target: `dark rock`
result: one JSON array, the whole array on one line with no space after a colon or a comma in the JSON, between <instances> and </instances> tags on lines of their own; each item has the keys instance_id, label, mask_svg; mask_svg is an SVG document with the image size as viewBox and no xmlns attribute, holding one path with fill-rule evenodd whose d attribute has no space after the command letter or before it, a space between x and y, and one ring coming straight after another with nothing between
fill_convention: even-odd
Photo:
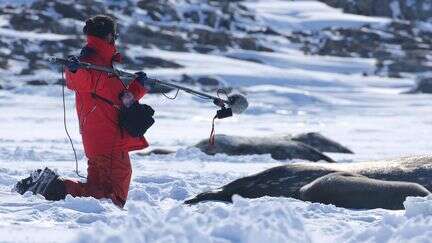
<instances>
[{"instance_id":1,"label":"dark rock","mask_svg":"<svg viewBox=\"0 0 432 243\"><path fill-rule=\"evenodd\" d=\"M87 16L86 17L84 12L75 8L74 5L62 3L63 2L55 2L53 7L55 11L61 15L66 18L69 18L81 20L85 20Z\"/></svg>"},{"instance_id":2,"label":"dark rock","mask_svg":"<svg viewBox=\"0 0 432 243\"><path fill-rule=\"evenodd\" d=\"M371 16L380 16L387 17L398 18L406 20L414 20L428 21L432 16L432 1L430 0L402 1L400 0L382 0L378 1L372 0L357 0L353 1L339 0L318 0L334 7L341 8L346 12L355 14ZM395 9L394 9L390 6L395 6Z\"/></svg>"},{"instance_id":3,"label":"dark rock","mask_svg":"<svg viewBox=\"0 0 432 243\"><path fill-rule=\"evenodd\" d=\"M217 49L213 46L209 45L202 45L198 44L194 46L193 49L199 53L206 54L211 52Z\"/></svg>"},{"instance_id":4,"label":"dark rock","mask_svg":"<svg viewBox=\"0 0 432 243\"><path fill-rule=\"evenodd\" d=\"M154 149L150 151L145 153L138 153L138 155L144 156L148 156L153 154L158 155L166 155L171 154L176 152L171 150L165 149Z\"/></svg>"},{"instance_id":5,"label":"dark rock","mask_svg":"<svg viewBox=\"0 0 432 243\"><path fill-rule=\"evenodd\" d=\"M29 85L38 86L47 85L49 84L45 81L41 80L30 80L32 81L27 81L27 84Z\"/></svg>"},{"instance_id":6,"label":"dark rock","mask_svg":"<svg viewBox=\"0 0 432 243\"><path fill-rule=\"evenodd\" d=\"M311 133L306 133L297 135L291 138L291 140L301 142L310 146L316 149L321 152L345 153L353 154L353 152L349 149L334 141L321 135L321 134L314 132L309 132Z\"/></svg>"},{"instance_id":7,"label":"dark rock","mask_svg":"<svg viewBox=\"0 0 432 243\"><path fill-rule=\"evenodd\" d=\"M265 62L263 62L260 60L252 58L238 57L239 56L226 55L227 57L240 60L251 62L252 62L261 64Z\"/></svg>"},{"instance_id":8,"label":"dark rock","mask_svg":"<svg viewBox=\"0 0 432 243\"><path fill-rule=\"evenodd\" d=\"M142 64L142 68L154 68L158 67L169 68L179 68L183 67L183 66L174 62L165 60L160 58L147 56L145 57L137 57L136 59Z\"/></svg>"},{"instance_id":9,"label":"dark rock","mask_svg":"<svg viewBox=\"0 0 432 243\"><path fill-rule=\"evenodd\" d=\"M197 36L198 37L194 40L199 44L204 45L211 45L219 47L221 49L225 49L226 47L231 45L231 38L229 33L224 31L219 31L215 32L205 29L195 29L193 33L193 34Z\"/></svg>"},{"instance_id":10,"label":"dark rock","mask_svg":"<svg viewBox=\"0 0 432 243\"><path fill-rule=\"evenodd\" d=\"M160 48L165 50L180 51L187 51L186 44L188 42L174 32L163 30L156 31L151 29L147 27L143 27L135 25L131 25L127 30L127 34L122 36L122 39L126 42L130 44L135 44L143 46L149 48L153 46L156 46Z\"/></svg>"},{"instance_id":11,"label":"dark rock","mask_svg":"<svg viewBox=\"0 0 432 243\"><path fill-rule=\"evenodd\" d=\"M273 28L269 27L265 27L264 29L258 30L246 30L248 34L260 34L271 35L282 36L282 34L274 30Z\"/></svg>"},{"instance_id":12,"label":"dark rock","mask_svg":"<svg viewBox=\"0 0 432 243\"><path fill-rule=\"evenodd\" d=\"M27 31L32 31L44 33L44 32L66 34L70 34L75 33L75 26L69 26L61 25L57 20L50 16L45 13L33 13L25 9L20 12L15 13L11 14L10 20L10 24L12 28L16 30Z\"/></svg>"},{"instance_id":13,"label":"dark rock","mask_svg":"<svg viewBox=\"0 0 432 243\"><path fill-rule=\"evenodd\" d=\"M69 18L82 21L86 20L88 18L97 14L108 14L106 7L107 5L102 2L98 1L80 0L70 1L42 0L38 0L33 2L30 8L32 10L37 10L41 13L46 13L54 11L59 15L65 18ZM47 28L51 24L58 22L54 20L47 24Z\"/></svg>"},{"instance_id":14,"label":"dark rock","mask_svg":"<svg viewBox=\"0 0 432 243\"><path fill-rule=\"evenodd\" d=\"M5 55L1 55L0 53L0 68L3 69L7 69L8 67L8 59L6 58L9 58Z\"/></svg>"},{"instance_id":15,"label":"dark rock","mask_svg":"<svg viewBox=\"0 0 432 243\"><path fill-rule=\"evenodd\" d=\"M246 37L244 38L239 38L235 39L235 41L239 46L242 49L249 50L262 51L269 52L273 52L273 50L272 49L261 45L257 39L252 37Z\"/></svg>"},{"instance_id":16,"label":"dark rock","mask_svg":"<svg viewBox=\"0 0 432 243\"><path fill-rule=\"evenodd\" d=\"M409 72L426 72L431 70L432 66L427 63L420 62L414 59L395 59L394 62L388 65L388 71L392 73Z\"/></svg>"},{"instance_id":17,"label":"dark rock","mask_svg":"<svg viewBox=\"0 0 432 243\"><path fill-rule=\"evenodd\" d=\"M331 28L318 32L312 32L309 34L294 32L290 39L294 42L301 44L303 46L302 50L308 54L313 54L346 57L354 57L375 58L377 61L375 74L380 74L392 77L401 77L407 73L416 73L431 70L429 58L432 52L431 41L432 34L427 31L423 30L414 22L394 20L386 28L385 32L379 28L367 25L360 28Z\"/></svg>"},{"instance_id":18,"label":"dark rock","mask_svg":"<svg viewBox=\"0 0 432 243\"><path fill-rule=\"evenodd\" d=\"M199 77L196 82L201 85L208 86L220 86L221 82L218 78L214 77L210 77L209 76L205 77Z\"/></svg>"},{"instance_id":19,"label":"dark rock","mask_svg":"<svg viewBox=\"0 0 432 243\"><path fill-rule=\"evenodd\" d=\"M432 77L424 77L426 78L421 78L417 81L417 85L411 90L406 93L425 93L432 94Z\"/></svg>"},{"instance_id":20,"label":"dark rock","mask_svg":"<svg viewBox=\"0 0 432 243\"><path fill-rule=\"evenodd\" d=\"M216 12L208 11L203 11L204 17L205 15L204 20L203 22L208 26L212 27L216 27L217 22L219 18L219 17Z\"/></svg>"},{"instance_id":21,"label":"dark rock","mask_svg":"<svg viewBox=\"0 0 432 243\"><path fill-rule=\"evenodd\" d=\"M142 0L137 2L137 6L142 9L146 10L151 18L155 21L161 21L163 17L164 19L172 21L176 21L180 20L176 10L176 6L170 2L165 0Z\"/></svg>"},{"instance_id":22,"label":"dark rock","mask_svg":"<svg viewBox=\"0 0 432 243\"><path fill-rule=\"evenodd\" d=\"M278 160L295 159L299 159L313 161L318 161L323 160L329 162L335 162L332 159L313 148L305 144L295 141L291 141L281 138L257 137L242 137L238 136L216 135L214 145L210 145L207 139L203 140L196 145L195 146L205 153L211 155L222 153L229 155L242 155L265 154L270 154L272 158Z\"/></svg>"},{"instance_id":23,"label":"dark rock","mask_svg":"<svg viewBox=\"0 0 432 243\"><path fill-rule=\"evenodd\" d=\"M191 22L198 23L200 22L199 12L197 11L188 11L183 14L183 17Z\"/></svg>"},{"instance_id":24,"label":"dark rock","mask_svg":"<svg viewBox=\"0 0 432 243\"><path fill-rule=\"evenodd\" d=\"M183 18L188 22L197 24L201 25L205 25L211 28L217 29L230 30L231 28L231 23L236 21L234 19L234 13L239 13L240 5L236 4L231 1L230 2L220 1L209 1L212 6L217 9L222 11L213 11L206 9L194 9L186 10L183 14Z\"/></svg>"}]
</instances>

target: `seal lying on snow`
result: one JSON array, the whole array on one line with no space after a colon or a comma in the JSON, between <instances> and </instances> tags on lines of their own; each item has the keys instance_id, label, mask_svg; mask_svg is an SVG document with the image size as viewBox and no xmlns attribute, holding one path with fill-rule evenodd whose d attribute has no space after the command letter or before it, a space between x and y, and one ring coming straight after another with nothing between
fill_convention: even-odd
<instances>
[{"instance_id":1,"label":"seal lying on snow","mask_svg":"<svg viewBox=\"0 0 432 243\"><path fill-rule=\"evenodd\" d=\"M428 190L419 184L410 182L388 181L372 179L360 175L343 172L337 172L323 176L300 188L299 197L305 201L318 202L348 208L365 208L369 209L376 208L399 209L403 209L403 203L408 196L426 196L430 194Z\"/></svg>"},{"instance_id":2,"label":"seal lying on snow","mask_svg":"<svg viewBox=\"0 0 432 243\"><path fill-rule=\"evenodd\" d=\"M329 152L352 153L350 150L339 144L317 133L307 133L294 136L277 136L255 137L248 137L221 135L216 136L214 145L210 147L207 139L200 141L195 147L199 148L204 153L212 155L219 153L224 153L230 155L270 154L273 159L281 160L290 159L300 159L312 161L316 161L323 160L329 162L334 162L332 159L322 153L323 152Z\"/></svg>"},{"instance_id":3,"label":"seal lying on snow","mask_svg":"<svg viewBox=\"0 0 432 243\"><path fill-rule=\"evenodd\" d=\"M423 195L432 189L432 156L419 156L415 157L408 157L390 161L372 162L331 164L325 163L295 163L271 168L257 174L238 179L214 191L202 193L184 203L188 204L192 204L204 201L211 200L231 202L231 198L235 193L246 198L256 198L265 196L280 197L292 197L297 199L314 200L325 203L337 203L342 206L357 208L369 208L380 207L389 209L402 208L401 201L393 200L396 197L414 196ZM304 186L321 177L335 172L346 172L360 175L376 180L368 180L365 178L358 183L354 180L343 181L338 177L332 177L337 179L336 186L332 188L328 184L322 183L318 180L310 185L305 187ZM330 190L336 196L327 198L320 198L320 196L311 196L314 190L320 186L325 190ZM356 194L361 196L353 198L355 204L348 201L339 204L336 197L349 198L348 194ZM419 184L420 187L409 184L400 185L400 182L410 182ZM377 198L373 200L382 200L377 203L372 204L368 202L373 197ZM369 187L369 192L358 190L363 186ZM375 197L377 192L382 193L381 197ZM339 186L346 189L338 191ZM387 190L388 186L392 186L392 190ZM394 197L393 192L400 194ZM426 189L424 192L422 186Z\"/></svg>"},{"instance_id":4,"label":"seal lying on snow","mask_svg":"<svg viewBox=\"0 0 432 243\"><path fill-rule=\"evenodd\" d=\"M292 159L299 159L313 161L323 160L329 162L334 162L331 158L323 154L322 152L344 153L352 153L352 151L338 143L321 135L322 134L311 132L313 133L305 133L294 136L290 135L280 136L252 137L246 137L223 135L217 135L213 146L209 146L208 138L201 141L193 147L199 148L203 152L210 155L221 153L233 155L271 154L272 158L279 160ZM161 154L167 154L174 153L176 152L162 149L156 149L146 153L140 153L140 155Z\"/></svg>"},{"instance_id":5,"label":"seal lying on snow","mask_svg":"<svg viewBox=\"0 0 432 243\"><path fill-rule=\"evenodd\" d=\"M287 140L281 138L259 137L243 137L237 136L217 135L215 139L216 143L212 146L208 144L208 140L205 140L196 145L203 152L211 155L219 153L224 153L230 155L240 155L263 154L270 154L272 158L277 160L294 159L300 159L312 161L316 161L323 160L329 162L335 162L332 159L313 148L305 144L299 142Z\"/></svg>"},{"instance_id":6,"label":"seal lying on snow","mask_svg":"<svg viewBox=\"0 0 432 243\"><path fill-rule=\"evenodd\" d=\"M293 136L284 136L285 139L290 140L297 141L303 143L312 147L321 152L343 153L354 154L351 150L344 146L318 133L314 132L310 132L308 133L304 133Z\"/></svg>"}]
</instances>

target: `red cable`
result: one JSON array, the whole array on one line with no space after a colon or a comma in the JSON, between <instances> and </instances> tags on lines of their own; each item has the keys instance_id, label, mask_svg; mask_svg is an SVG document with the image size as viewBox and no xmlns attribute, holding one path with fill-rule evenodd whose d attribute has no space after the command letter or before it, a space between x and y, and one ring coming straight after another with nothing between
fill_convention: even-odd
<instances>
[{"instance_id":1,"label":"red cable","mask_svg":"<svg viewBox=\"0 0 432 243\"><path fill-rule=\"evenodd\" d=\"M212 127L209 139L209 142L210 146L214 146L215 142L215 120L217 117L217 115L213 118L212 123Z\"/></svg>"}]
</instances>

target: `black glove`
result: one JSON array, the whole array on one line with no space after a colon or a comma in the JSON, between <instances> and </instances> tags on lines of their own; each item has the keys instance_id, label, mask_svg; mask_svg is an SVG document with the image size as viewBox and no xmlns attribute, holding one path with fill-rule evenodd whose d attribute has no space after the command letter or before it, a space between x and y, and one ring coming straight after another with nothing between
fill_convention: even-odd
<instances>
[{"instance_id":1,"label":"black glove","mask_svg":"<svg viewBox=\"0 0 432 243\"><path fill-rule=\"evenodd\" d=\"M151 78L148 78L145 72L140 71L135 73L137 81L143 86L149 89L154 86L156 80Z\"/></svg>"},{"instance_id":2,"label":"black glove","mask_svg":"<svg viewBox=\"0 0 432 243\"><path fill-rule=\"evenodd\" d=\"M136 77L136 78L140 84L144 86L148 84L147 83L146 81L148 80L147 74L144 72L140 71L135 73Z\"/></svg>"},{"instance_id":3,"label":"black glove","mask_svg":"<svg viewBox=\"0 0 432 243\"><path fill-rule=\"evenodd\" d=\"M69 56L66 63L66 67L68 68L70 72L75 73L78 69L80 65L79 62L78 58L75 56Z\"/></svg>"}]
</instances>

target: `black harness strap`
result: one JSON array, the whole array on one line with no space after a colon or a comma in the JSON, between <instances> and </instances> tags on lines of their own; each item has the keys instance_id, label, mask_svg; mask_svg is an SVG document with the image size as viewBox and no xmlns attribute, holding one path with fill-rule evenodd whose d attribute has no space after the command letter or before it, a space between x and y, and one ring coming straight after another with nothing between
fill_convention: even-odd
<instances>
[{"instance_id":1,"label":"black harness strap","mask_svg":"<svg viewBox=\"0 0 432 243\"><path fill-rule=\"evenodd\" d=\"M117 108L114 103L115 102L113 102L110 100L97 94L94 92L91 93L92 97L96 99L96 98L101 100L112 106Z\"/></svg>"}]
</instances>

